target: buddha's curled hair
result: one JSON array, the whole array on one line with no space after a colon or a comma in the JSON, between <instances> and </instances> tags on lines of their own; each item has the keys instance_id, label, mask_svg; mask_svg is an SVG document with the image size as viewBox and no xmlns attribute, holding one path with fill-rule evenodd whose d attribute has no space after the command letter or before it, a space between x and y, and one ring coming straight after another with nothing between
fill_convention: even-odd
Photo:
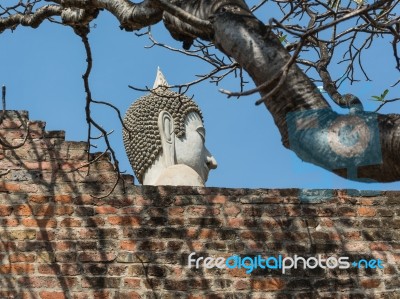
<instances>
[{"instance_id":1,"label":"buddha's curled hair","mask_svg":"<svg viewBox=\"0 0 400 299\"><path fill-rule=\"evenodd\" d=\"M161 111L168 111L172 116L174 120L174 132L178 138L185 136L185 118L191 112L197 112L203 120L201 111L195 102L189 98L172 91L164 87L159 87L149 94L140 98L131 105L126 114L123 121L126 128L123 129L123 139L128 158L138 180L141 184L145 172L155 161L162 152L161 138L158 127L158 117Z\"/></svg>"}]
</instances>

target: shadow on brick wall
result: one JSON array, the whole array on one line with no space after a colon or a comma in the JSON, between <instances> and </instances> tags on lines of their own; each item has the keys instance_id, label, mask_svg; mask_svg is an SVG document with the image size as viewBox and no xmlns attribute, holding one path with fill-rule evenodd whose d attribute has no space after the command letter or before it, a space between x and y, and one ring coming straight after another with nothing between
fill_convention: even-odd
<instances>
[{"instance_id":1,"label":"shadow on brick wall","mask_svg":"<svg viewBox=\"0 0 400 299\"><path fill-rule=\"evenodd\" d=\"M29 122L29 137L23 145L17 148L4 147L0 152L0 207L1 234L0 298L75 298L192 298L399 298L400 288L399 268L400 260L400 193L392 192L373 193L344 190L287 190L132 186L133 178L126 175L126 185L120 184L110 196L101 199L112 187L116 178L107 156L92 155L90 159L99 158L87 169L87 143L66 141L63 131L46 132L44 122ZM350 262L371 259L381 260L384 267L351 267L347 269L303 269L301 262L298 269L288 269L284 275L280 269L255 269L247 275L246 269L206 269L204 265L188 267L188 255L193 252L195 257L227 258L236 254L241 257L295 257L335 257L346 256ZM26 137L28 116L26 112L8 111L0 127L0 139L13 145L21 144Z\"/></svg>"}]
</instances>

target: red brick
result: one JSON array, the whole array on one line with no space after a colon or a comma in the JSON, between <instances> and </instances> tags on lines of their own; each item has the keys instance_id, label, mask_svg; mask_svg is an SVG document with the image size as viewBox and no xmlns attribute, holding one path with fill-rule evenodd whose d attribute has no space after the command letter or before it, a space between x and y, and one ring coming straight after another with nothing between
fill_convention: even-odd
<instances>
[{"instance_id":1,"label":"red brick","mask_svg":"<svg viewBox=\"0 0 400 299\"><path fill-rule=\"evenodd\" d=\"M1 217L6 216L7 216L11 215L13 208L12 206L6 205L0 205L0 215Z\"/></svg>"},{"instance_id":2,"label":"red brick","mask_svg":"<svg viewBox=\"0 0 400 299\"><path fill-rule=\"evenodd\" d=\"M75 243L72 241L59 241L59 240L53 243L52 244L53 248L58 251L67 251L75 248Z\"/></svg>"},{"instance_id":3,"label":"red brick","mask_svg":"<svg viewBox=\"0 0 400 299\"><path fill-rule=\"evenodd\" d=\"M113 164L108 161L102 161L100 160L94 164L91 165L92 169L99 172L104 171L108 171L112 172L115 171Z\"/></svg>"},{"instance_id":4,"label":"red brick","mask_svg":"<svg viewBox=\"0 0 400 299\"><path fill-rule=\"evenodd\" d=\"M204 196L204 200L210 203L217 204L225 204L227 201L227 197L222 195L217 195L213 196L209 195L208 196Z\"/></svg>"},{"instance_id":5,"label":"red brick","mask_svg":"<svg viewBox=\"0 0 400 299\"><path fill-rule=\"evenodd\" d=\"M171 276L182 277L183 277L183 271L181 267L179 265L178 267L174 267L171 269L170 267L171 273L172 271Z\"/></svg>"},{"instance_id":6,"label":"red brick","mask_svg":"<svg viewBox=\"0 0 400 299\"><path fill-rule=\"evenodd\" d=\"M248 278L249 276L250 275L246 274L246 270L244 269L243 269L233 268L235 269L231 269L227 270L229 276L235 277Z\"/></svg>"},{"instance_id":7,"label":"red brick","mask_svg":"<svg viewBox=\"0 0 400 299\"><path fill-rule=\"evenodd\" d=\"M252 289L258 290L269 291L274 291L283 289L285 285L285 283L282 279L276 278L268 278L264 279L256 279L251 282Z\"/></svg>"},{"instance_id":8,"label":"red brick","mask_svg":"<svg viewBox=\"0 0 400 299\"><path fill-rule=\"evenodd\" d=\"M242 239L248 240L246 239L255 240L267 240L270 235L266 232L262 231L257 231L245 230L240 233L241 240Z\"/></svg>"},{"instance_id":9,"label":"red brick","mask_svg":"<svg viewBox=\"0 0 400 299\"><path fill-rule=\"evenodd\" d=\"M71 299L89 299L87 298L94 299L114 299L119 298L112 295L111 295L110 291L106 290L102 289L104 290L89 292L90 291L84 292L73 292Z\"/></svg>"},{"instance_id":10,"label":"red brick","mask_svg":"<svg viewBox=\"0 0 400 299\"><path fill-rule=\"evenodd\" d=\"M138 246L139 248L139 250L146 251L160 251L164 250L166 246L164 241L152 241L146 240L148 241L144 241Z\"/></svg>"},{"instance_id":11,"label":"red brick","mask_svg":"<svg viewBox=\"0 0 400 299\"><path fill-rule=\"evenodd\" d=\"M261 226L263 229L272 230L278 230L280 231L286 227L287 227L288 223L288 219L284 218L272 217L262 217L261 220ZM242 224L246 227L246 223Z\"/></svg>"},{"instance_id":12,"label":"red brick","mask_svg":"<svg viewBox=\"0 0 400 299\"><path fill-rule=\"evenodd\" d=\"M63 293L65 292L56 292L52 291L52 292L47 291L44 291L40 292L40 298L43 299L67 299L67 296Z\"/></svg>"},{"instance_id":13,"label":"red brick","mask_svg":"<svg viewBox=\"0 0 400 299\"><path fill-rule=\"evenodd\" d=\"M74 199L71 195L64 195L58 194L60 195L55 195L54 197L54 201L57 202L65 204L66 203L72 203Z\"/></svg>"},{"instance_id":14,"label":"red brick","mask_svg":"<svg viewBox=\"0 0 400 299\"><path fill-rule=\"evenodd\" d=\"M79 169L79 171L86 171L88 170L88 166L84 166L87 165L87 162L65 162L60 164L60 169L63 170L75 170Z\"/></svg>"},{"instance_id":15,"label":"red brick","mask_svg":"<svg viewBox=\"0 0 400 299\"><path fill-rule=\"evenodd\" d=\"M108 253L98 252L94 251L96 252L84 252L80 253L78 259L82 262L108 262L112 261L116 259L116 254L112 252Z\"/></svg>"},{"instance_id":16,"label":"red brick","mask_svg":"<svg viewBox=\"0 0 400 299\"><path fill-rule=\"evenodd\" d=\"M345 244L344 245L344 250L352 252L368 252L369 250L369 242L349 242Z\"/></svg>"},{"instance_id":17,"label":"red brick","mask_svg":"<svg viewBox=\"0 0 400 299\"><path fill-rule=\"evenodd\" d=\"M152 201L148 199L141 196L136 196L134 200L134 204L138 206L148 206L152 204Z\"/></svg>"},{"instance_id":18,"label":"red brick","mask_svg":"<svg viewBox=\"0 0 400 299\"><path fill-rule=\"evenodd\" d=\"M395 261L395 263L399 265L400 263L400 254L393 253L393 257ZM381 259L384 259L384 257L381 257Z\"/></svg>"},{"instance_id":19,"label":"red brick","mask_svg":"<svg viewBox=\"0 0 400 299\"><path fill-rule=\"evenodd\" d=\"M348 232L342 232L342 236L347 240L361 241L363 239L361 233L362 232L356 231L350 231Z\"/></svg>"},{"instance_id":20,"label":"red brick","mask_svg":"<svg viewBox=\"0 0 400 299\"><path fill-rule=\"evenodd\" d=\"M53 170L58 168L58 165L55 163L42 161L40 162L26 162L25 160L24 164L24 168L28 169L29 170Z\"/></svg>"},{"instance_id":21,"label":"red brick","mask_svg":"<svg viewBox=\"0 0 400 299\"><path fill-rule=\"evenodd\" d=\"M172 208L168 208L168 216L171 217L182 217L184 212L184 208L180 207L170 207Z\"/></svg>"},{"instance_id":22,"label":"red brick","mask_svg":"<svg viewBox=\"0 0 400 299\"><path fill-rule=\"evenodd\" d=\"M244 220L243 218L235 217L237 218L232 218L228 219L228 226L231 227L236 228L243 227L244 225Z\"/></svg>"},{"instance_id":23,"label":"red brick","mask_svg":"<svg viewBox=\"0 0 400 299\"><path fill-rule=\"evenodd\" d=\"M264 248L264 243L259 241L247 240L246 243L247 248L251 250L251 251L258 252L262 252Z\"/></svg>"},{"instance_id":24,"label":"red brick","mask_svg":"<svg viewBox=\"0 0 400 299\"><path fill-rule=\"evenodd\" d=\"M249 205L244 205L244 206L242 209L242 215L245 217L261 217L264 211L264 210L262 207ZM281 209L282 213L283 211L283 207L279 209ZM269 213L268 209L267 211L266 209L265 212ZM270 210L276 210L274 209L276 208L272 209ZM273 214L275 213L270 213Z\"/></svg>"},{"instance_id":25,"label":"red brick","mask_svg":"<svg viewBox=\"0 0 400 299\"><path fill-rule=\"evenodd\" d=\"M29 125L29 131L32 132L39 132L43 133L43 131L46 125L46 122L42 121L34 121L30 120Z\"/></svg>"},{"instance_id":26,"label":"red brick","mask_svg":"<svg viewBox=\"0 0 400 299\"><path fill-rule=\"evenodd\" d=\"M202 241L189 241L188 244L189 248L191 248L191 250L198 252L198 251L202 251L204 249L205 243Z\"/></svg>"},{"instance_id":27,"label":"red brick","mask_svg":"<svg viewBox=\"0 0 400 299\"><path fill-rule=\"evenodd\" d=\"M32 203L35 203L40 204L49 202L51 198L51 196L45 195L29 195L28 197L28 201Z\"/></svg>"},{"instance_id":28,"label":"red brick","mask_svg":"<svg viewBox=\"0 0 400 299\"><path fill-rule=\"evenodd\" d=\"M168 225L173 226L184 226L185 224L185 218L181 217L169 217L168 220Z\"/></svg>"},{"instance_id":29,"label":"red brick","mask_svg":"<svg viewBox=\"0 0 400 299\"><path fill-rule=\"evenodd\" d=\"M343 206L344 207L339 207L337 211L338 215L343 216L349 217L353 217L356 216L356 211L353 207Z\"/></svg>"},{"instance_id":30,"label":"red brick","mask_svg":"<svg viewBox=\"0 0 400 299\"><path fill-rule=\"evenodd\" d=\"M329 240L332 241L341 241L343 236L343 235L336 232L333 232L329 233Z\"/></svg>"},{"instance_id":31,"label":"red brick","mask_svg":"<svg viewBox=\"0 0 400 299\"><path fill-rule=\"evenodd\" d=\"M368 289L374 288L378 288L381 282L379 279L362 279L361 282L361 286Z\"/></svg>"},{"instance_id":32,"label":"red brick","mask_svg":"<svg viewBox=\"0 0 400 299\"><path fill-rule=\"evenodd\" d=\"M74 299L86 299L90 298L88 292L74 292L71 298ZM105 299L109 299L109 297L105 297L107 298L103 298Z\"/></svg>"},{"instance_id":33,"label":"red brick","mask_svg":"<svg viewBox=\"0 0 400 299\"><path fill-rule=\"evenodd\" d=\"M189 214L201 217L202 216L211 216L220 214L220 209L215 207L210 207L196 206L192 206L187 208L187 213L189 213Z\"/></svg>"},{"instance_id":34,"label":"red brick","mask_svg":"<svg viewBox=\"0 0 400 299\"><path fill-rule=\"evenodd\" d=\"M29 205L16 205L18 206L14 206L14 214L20 216L28 216L32 215L32 207Z\"/></svg>"},{"instance_id":35,"label":"red brick","mask_svg":"<svg viewBox=\"0 0 400 299\"><path fill-rule=\"evenodd\" d=\"M5 299L12 299L16 298L15 295L15 291L12 291L0 290L0 298ZM24 299L26 298L22 298L20 297L18 298Z\"/></svg>"},{"instance_id":36,"label":"red brick","mask_svg":"<svg viewBox=\"0 0 400 299\"><path fill-rule=\"evenodd\" d=\"M146 211L147 215L149 215L151 217L162 217L166 215L165 210L164 208L154 207L148 207Z\"/></svg>"},{"instance_id":37,"label":"red brick","mask_svg":"<svg viewBox=\"0 0 400 299\"><path fill-rule=\"evenodd\" d=\"M376 201L382 201L378 199L379 200L372 198L359 198L358 201L359 204L362 205L374 205L378 202Z\"/></svg>"},{"instance_id":38,"label":"red brick","mask_svg":"<svg viewBox=\"0 0 400 299\"><path fill-rule=\"evenodd\" d=\"M120 241L120 248L123 250L127 250L131 251L135 250L136 246L136 242L131 240L124 240Z\"/></svg>"},{"instance_id":39,"label":"red brick","mask_svg":"<svg viewBox=\"0 0 400 299\"><path fill-rule=\"evenodd\" d=\"M86 278L82 279L81 284L83 288L93 289L106 288L119 288L120 283L121 279L120 278L112 277L84 277Z\"/></svg>"},{"instance_id":40,"label":"red brick","mask_svg":"<svg viewBox=\"0 0 400 299\"><path fill-rule=\"evenodd\" d=\"M33 254L15 253L13 253L9 255L9 259L10 263L28 262L33 262L35 259L35 255Z\"/></svg>"},{"instance_id":41,"label":"red brick","mask_svg":"<svg viewBox=\"0 0 400 299\"><path fill-rule=\"evenodd\" d=\"M120 209L120 214L137 215L143 212L144 208L143 206L138 206L134 207L125 207Z\"/></svg>"},{"instance_id":42,"label":"red brick","mask_svg":"<svg viewBox=\"0 0 400 299\"><path fill-rule=\"evenodd\" d=\"M105 290L101 290L103 291L95 291L93 294L93 299L113 299L110 292ZM87 297L83 298L86 299L87 299Z\"/></svg>"},{"instance_id":43,"label":"red brick","mask_svg":"<svg viewBox=\"0 0 400 299\"><path fill-rule=\"evenodd\" d=\"M203 228L195 228L191 227L193 228L188 228L186 233L187 237L191 238L202 239L212 239L217 237L218 235L217 231L213 229Z\"/></svg>"},{"instance_id":44,"label":"red brick","mask_svg":"<svg viewBox=\"0 0 400 299\"><path fill-rule=\"evenodd\" d=\"M7 252L15 251L19 249L18 243L17 243L13 241L8 241L2 240L0 243L0 251Z\"/></svg>"},{"instance_id":45,"label":"red brick","mask_svg":"<svg viewBox=\"0 0 400 299\"><path fill-rule=\"evenodd\" d=\"M333 227L335 226L335 222L330 218L326 217L321 217L318 219L322 222L319 223L322 224L324 226L330 228L328 227Z\"/></svg>"},{"instance_id":46,"label":"red brick","mask_svg":"<svg viewBox=\"0 0 400 299\"><path fill-rule=\"evenodd\" d=\"M75 203L78 204L88 205L96 203L97 199L91 195L87 194L80 194L79 196L75 197Z\"/></svg>"},{"instance_id":47,"label":"red brick","mask_svg":"<svg viewBox=\"0 0 400 299\"><path fill-rule=\"evenodd\" d=\"M38 296L37 292L32 292L32 290L30 291L26 291L22 292L21 297L21 299L37 299L39 298L39 294ZM11 298L13 298L12 296Z\"/></svg>"},{"instance_id":48,"label":"red brick","mask_svg":"<svg viewBox=\"0 0 400 299\"><path fill-rule=\"evenodd\" d=\"M110 206L97 206L99 207L95 207L95 213L100 214L116 214L118 210L114 207Z\"/></svg>"},{"instance_id":49,"label":"red brick","mask_svg":"<svg viewBox=\"0 0 400 299\"><path fill-rule=\"evenodd\" d=\"M74 212L74 207L70 205L57 205L54 211L55 215L72 215Z\"/></svg>"},{"instance_id":50,"label":"red brick","mask_svg":"<svg viewBox=\"0 0 400 299\"><path fill-rule=\"evenodd\" d=\"M80 274L80 269L79 265L75 264L62 264L60 272L64 275L71 276Z\"/></svg>"},{"instance_id":51,"label":"red brick","mask_svg":"<svg viewBox=\"0 0 400 299\"><path fill-rule=\"evenodd\" d=\"M33 214L36 216L53 216L54 214L54 205L52 204L44 204L42 205L34 205L33 208Z\"/></svg>"},{"instance_id":52,"label":"red brick","mask_svg":"<svg viewBox=\"0 0 400 299\"><path fill-rule=\"evenodd\" d=\"M1 264L0 267L0 273L3 274L16 274L18 275L29 274L34 272L34 265L32 264L23 264L18 263L14 264Z\"/></svg>"},{"instance_id":53,"label":"red brick","mask_svg":"<svg viewBox=\"0 0 400 299\"><path fill-rule=\"evenodd\" d=\"M88 218L84 219L84 226L95 227L103 227L105 224L105 219L101 217L86 217Z\"/></svg>"},{"instance_id":54,"label":"red brick","mask_svg":"<svg viewBox=\"0 0 400 299\"><path fill-rule=\"evenodd\" d=\"M21 190L21 183L7 183L1 182L0 185L0 192L17 192Z\"/></svg>"},{"instance_id":55,"label":"red brick","mask_svg":"<svg viewBox=\"0 0 400 299\"><path fill-rule=\"evenodd\" d=\"M55 230L45 229L37 231L36 235L36 239L39 240L48 241L55 240L55 236L56 236Z\"/></svg>"},{"instance_id":56,"label":"red brick","mask_svg":"<svg viewBox=\"0 0 400 299\"><path fill-rule=\"evenodd\" d=\"M20 224L20 220L17 218L6 218L1 220L1 224L6 227L14 227L19 225Z\"/></svg>"},{"instance_id":57,"label":"red brick","mask_svg":"<svg viewBox=\"0 0 400 299\"><path fill-rule=\"evenodd\" d=\"M126 288L135 289L140 287L140 281L142 280L135 278L125 278L123 282L124 287Z\"/></svg>"},{"instance_id":58,"label":"red brick","mask_svg":"<svg viewBox=\"0 0 400 299\"><path fill-rule=\"evenodd\" d=\"M371 207L361 207L359 208L358 209L358 215L361 216L368 217L372 217L376 215L376 209Z\"/></svg>"},{"instance_id":59,"label":"red brick","mask_svg":"<svg viewBox=\"0 0 400 299\"><path fill-rule=\"evenodd\" d=\"M28 218L24 218L22 221L22 225L26 226L27 227L36 227L51 228L55 228L57 225L57 221L54 219L42 219Z\"/></svg>"},{"instance_id":60,"label":"red brick","mask_svg":"<svg viewBox=\"0 0 400 299\"><path fill-rule=\"evenodd\" d=\"M229 204L224 206L223 213L228 216L232 216L236 217L240 212L241 211L240 208L235 205L231 204Z\"/></svg>"},{"instance_id":61,"label":"red brick","mask_svg":"<svg viewBox=\"0 0 400 299\"><path fill-rule=\"evenodd\" d=\"M376 251L389 251L391 249L390 245L386 244L387 243L377 242L371 242L370 247L371 250Z\"/></svg>"},{"instance_id":62,"label":"red brick","mask_svg":"<svg viewBox=\"0 0 400 299\"><path fill-rule=\"evenodd\" d=\"M3 129L7 128L8 129L18 129L22 127L23 125L22 121L17 119L3 119L2 123L0 124L0 128Z\"/></svg>"},{"instance_id":63,"label":"red brick","mask_svg":"<svg viewBox=\"0 0 400 299\"><path fill-rule=\"evenodd\" d=\"M54 276L59 274L60 272L59 265L57 264L47 265L49 264L46 264L42 265L38 265L38 272L39 274L52 275Z\"/></svg>"},{"instance_id":64,"label":"red brick","mask_svg":"<svg viewBox=\"0 0 400 299\"><path fill-rule=\"evenodd\" d=\"M118 297L120 299L138 299L143 298L136 292L119 292Z\"/></svg>"},{"instance_id":65,"label":"red brick","mask_svg":"<svg viewBox=\"0 0 400 299\"><path fill-rule=\"evenodd\" d=\"M238 280L240 281L236 281L235 285L235 289L238 290L242 290L249 289L250 287L250 281L246 280Z\"/></svg>"},{"instance_id":66,"label":"red brick","mask_svg":"<svg viewBox=\"0 0 400 299\"><path fill-rule=\"evenodd\" d=\"M61 227L77 227L81 226L82 222L80 219L76 218L66 218L62 220L60 224Z\"/></svg>"},{"instance_id":67,"label":"red brick","mask_svg":"<svg viewBox=\"0 0 400 299\"><path fill-rule=\"evenodd\" d=\"M120 225L139 226L140 224L140 219L139 217L131 216L111 216L107 219L110 224L115 225Z\"/></svg>"},{"instance_id":68,"label":"red brick","mask_svg":"<svg viewBox=\"0 0 400 299\"><path fill-rule=\"evenodd\" d=\"M77 255L75 251L71 251L67 252L57 252L55 255L55 260L59 263L66 263L75 262L77 258Z\"/></svg>"},{"instance_id":69,"label":"red brick","mask_svg":"<svg viewBox=\"0 0 400 299\"><path fill-rule=\"evenodd\" d=\"M287 205L289 206L285 206L285 215L288 216L300 216L301 214L301 210L300 206L292 205Z\"/></svg>"}]
</instances>

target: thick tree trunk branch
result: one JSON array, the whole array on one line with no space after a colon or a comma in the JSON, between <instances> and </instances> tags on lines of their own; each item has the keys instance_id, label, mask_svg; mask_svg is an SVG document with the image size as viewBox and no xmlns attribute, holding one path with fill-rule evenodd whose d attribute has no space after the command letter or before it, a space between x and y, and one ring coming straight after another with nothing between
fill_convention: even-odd
<instances>
[{"instance_id":1,"label":"thick tree trunk branch","mask_svg":"<svg viewBox=\"0 0 400 299\"><path fill-rule=\"evenodd\" d=\"M302 159L327 169L347 178L354 180L387 182L400 180L400 115L384 115L352 111L356 114L340 115L333 111L316 87L297 65L291 65L288 71L287 76L282 85L276 93L265 101L266 108L270 111L281 134L284 146L291 149ZM243 5L237 5L237 1L214 1L224 4L213 10L202 1L185 1L184 7L191 7L190 12L197 16L212 20L214 34L211 40L223 52L237 61L249 74L253 79L257 86L269 81L280 72L290 59L290 55L278 39L259 21ZM188 24L179 25L179 21L175 17L173 30L175 35L184 34ZM261 89L260 93L263 97L278 84L278 79L271 82L270 86Z\"/></svg>"},{"instance_id":2,"label":"thick tree trunk branch","mask_svg":"<svg viewBox=\"0 0 400 299\"><path fill-rule=\"evenodd\" d=\"M5 18L0 18L0 33L6 29L12 29L19 25L28 26L35 28L39 26L43 21L51 17L57 16L61 16L63 23L70 25L86 25L97 16L98 10L104 9L110 12L119 20L121 28L130 31L137 30L159 22L162 18L163 11L157 3L153 0L146 0L137 4L124 0L50 0L56 5L46 5L29 14L17 13Z\"/></svg>"},{"instance_id":3,"label":"thick tree trunk branch","mask_svg":"<svg viewBox=\"0 0 400 299\"><path fill-rule=\"evenodd\" d=\"M161 20L163 11L157 6L154 0L145 0L142 2L137 4L124 0L52 0L65 7L69 7L87 9L87 8L104 9L113 14L119 21L122 28L128 31L137 30L159 22Z\"/></svg>"},{"instance_id":4,"label":"thick tree trunk branch","mask_svg":"<svg viewBox=\"0 0 400 299\"><path fill-rule=\"evenodd\" d=\"M40 8L33 14L26 15L21 13L15 14L10 16L6 18L0 18L0 33L9 28L14 28L19 25L28 26L33 28L37 28L44 20L50 17L56 16L60 16L62 12L62 8L57 5L47 5Z\"/></svg>"}]
</instances>

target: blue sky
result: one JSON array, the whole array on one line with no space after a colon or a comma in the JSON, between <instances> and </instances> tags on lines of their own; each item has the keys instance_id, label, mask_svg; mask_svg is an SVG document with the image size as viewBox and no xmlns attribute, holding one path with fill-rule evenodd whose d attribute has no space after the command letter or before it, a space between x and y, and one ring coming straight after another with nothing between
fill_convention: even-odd
<instances>
[{"instance_id":1,"label":"blue sky","mask_svg":"<svg viewBox=\"0 0 400 299\"><path fill-rule=\"evenodd\" d=\"M293 153L282 146L279 133L269 113L264 106L255 106L258 95L236 99L228 99L217 90L221 88L237 91L239 87L239 81L233 77L229 77L218 86L205 82L190 89L187 95L193 95L203 112L207 132L206 145L218 161L218 168L211 172L207 186L259 188L335 188L376 189L381 190L400 189L400 182L387 184L366 184L348 181L316 166L303 162ZM69 28L47 22L35 29L20 27L12 33L7 31L0 35L0 84L7 84L7 109L29 110L31 120L43 120L47 122L47 130L66 130L67 140L86 140L87 131L84 112L85 96L81 77L86 67L84 48L80 40ZM113 103L124 113L134 100L144 94L128 88L128 84L138 87L152 86L159 65L170 84L180 84L196 79L195 74L205 74L212 69L204 62L156 47L144 49L151 44L147 37L138 37L133 33L121 31L116 20L109 14L102 11L89 36L92 48L94 64L90 82L94 99ZM367 99L382 92L398 79L389 40L380 40L364 55L365 67L375 81L366 83L362 82L352 86L345 82L341 88L341 92L355 94L364 100L367 110L373 110L377 104ZM133 173L125 154L122 141L121 127L114 112L108 107L93 107L94 118L108 131L114 130L111 139L121 165L121 170ZM151 28L156 40L178 47L181 46L171 39L161 23ZM278 18L281 14L271 5L258 12L258 16L264 21L273 16ZM382 112L400 112L400 104L388 105ZM336 75L343 71L341 65L331 69ZM396 97L396 88L391 88L388 98ZM105 147L99 142L99 151ZM258 1L247 1L251 5ZM343 113L347 111L334 109ZM250 83L247 88L253 87Z\"/></svg>"}]
</instances>

